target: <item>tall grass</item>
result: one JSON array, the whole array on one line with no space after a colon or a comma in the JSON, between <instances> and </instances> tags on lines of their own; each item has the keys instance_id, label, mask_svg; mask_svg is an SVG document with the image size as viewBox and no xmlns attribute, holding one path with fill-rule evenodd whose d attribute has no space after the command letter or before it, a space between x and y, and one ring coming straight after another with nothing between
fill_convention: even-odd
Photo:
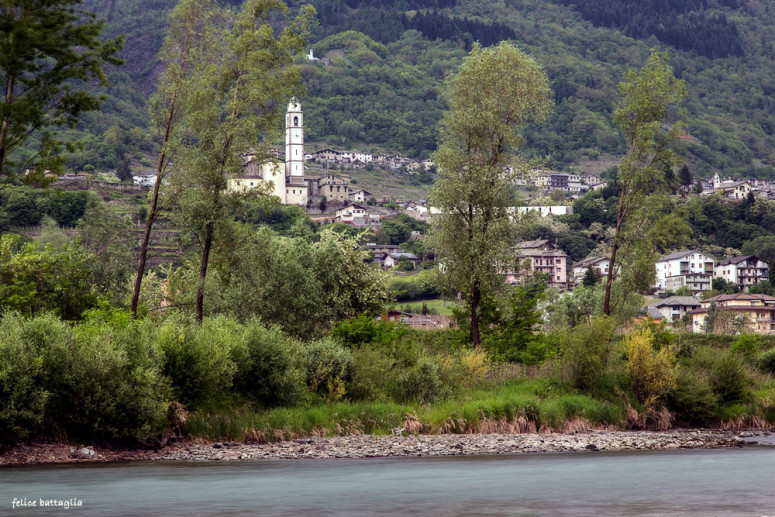
<instances>
[{"instance_id":1,"label":"tall grass","mask_svg":"<svg viewBox=\"0 0 775 517\"><path fill-rule=\"evenodd\" d=\"M186 429L190 437L208 440L227 440L268 442L305 436L327 436L343 434L388 434L400 430L405 433L428 433L525 432L558 432L584 428L619 428L624 425L626 413L624 406L594 399L588 396L567 392L549 379L515 381L504 385L478 387L446 401L431 405L384 403L357 403L341 402L324 404L309 408L280 408L264 411L255 411L247 407L225 411L198 412L190 417Z\"/></svg>"}]
</instances>

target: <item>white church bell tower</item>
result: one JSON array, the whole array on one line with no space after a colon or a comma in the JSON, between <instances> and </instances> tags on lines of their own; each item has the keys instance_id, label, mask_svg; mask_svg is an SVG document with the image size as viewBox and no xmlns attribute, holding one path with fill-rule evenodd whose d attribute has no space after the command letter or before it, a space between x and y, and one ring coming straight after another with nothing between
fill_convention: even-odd
<instances>
[{"instance_id":1,"label":"white church bell tower","mask_svg":"<svg viewBox=\"0 0 775 517\"><path fill-rule=\"evenodd\" d=\"M303 115L300 104L296 98L292 97L288 105L286 116L286 144L285 148L286 174L286 204L294 204L305 205L307 201L307 189L304 179L304 148Z\"/></svg>"}]
</instances>

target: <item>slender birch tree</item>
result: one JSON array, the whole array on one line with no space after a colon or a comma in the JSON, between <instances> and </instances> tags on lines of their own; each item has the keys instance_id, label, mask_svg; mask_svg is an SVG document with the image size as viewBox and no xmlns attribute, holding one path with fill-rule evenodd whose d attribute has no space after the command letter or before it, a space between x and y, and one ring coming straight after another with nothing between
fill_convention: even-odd
<instances>
[{"instance_id":1,"label":"slender birch tree","mask_svg":"<svg viewBox=\"0 0 775 517\"><path fill-rule=\"evenodd\" d=\"M527 124L544 120L551 106L551 94L546 73L535 61L511 44L503 43L486 49L476 44L454 76L448 80L446 87L449 109L442 122L441 142L434 158L439 170L439 177L432 191L431 203L442 211L435 221L432 242L446 271L453 283L463 288L470 317L470 341L477 347L480 343L480 306L483 294L497 290L503 283L499 270L499 265L515 262L509 255L514 228L510 210L514 205L514 180L524 169L524 161L515 153L525 142L520 132Z\"/></svg>"},{"instance_id":2,"label":"slender birch tree","mask_svg":"<svg viewBox=\"0 0 775 517\"><path fill-rule=\"evenodd\" d=\"M219 230L228 226L226 190L228 175L240 175L242 166L242 153L250 149L262 150L281 130L281 111L291 94L300 94L300 69L292 64L294 56L302 51L308 39L315 11L310 5L302 7L298 16L280 29L275 28L288 14L288 7L281 0L247 0L237 14L227 13L205 43L206 53L202 58L203 66L197 66L190 85L190 103L186 111L187 138L192 141L183 148L178 165L181 173L177 180L182 192L178 201L183 219L201 247L199 286L196 299L196 319L201 323L204 312L205 283L211 251Z\"/></svg>"},{"instance_id":3,"label":"slender birch tree","mask_svg":"<svg viewBox=\"0 0 775 517\"><path fill-rule=\"evenodd\" d=\"M637 249L637 243L642 241L644 228L642 223L649 214L641 209L647 205L647 197L661 190L666 168L682 164L680 136L684 127L679 118L683 113L679 106L687 94L685 83L675 78L664 53L653 51L640 71L628 71L619 87L620 99L615 109L613 120L624 136L628 147L627 153L621 161L617 180L620 190L615 229L611 250L609 271L606 279L603 311L608 316L617 308L611 297L613 283L630 251ZM628 241L633 246L623 247Z\"/></svg>"},{"instance_id":4,"label":"slender birch tree","mask_svg":"<svg viewBox=\"0 0 775 517\"><path fill-rule=\"evenodd\" d=\"M215 22L219 15L215 5L210 0L181 0L170 15L170 26L159 57L166 66L159 79L156 91L152 96L149 103L149 110L159 135L159 155L157 161L156 180L151 196L150 208L147 215L138 263L131 304L132 315L136 317L147 259L148 249L156 219L165 206L159 204L162 183L169 174L171 162L185 134L185 108L191 92L191 83L197 66L203 65L207 49L204 44L214 39Z\"/></svg>"}]
</instances>

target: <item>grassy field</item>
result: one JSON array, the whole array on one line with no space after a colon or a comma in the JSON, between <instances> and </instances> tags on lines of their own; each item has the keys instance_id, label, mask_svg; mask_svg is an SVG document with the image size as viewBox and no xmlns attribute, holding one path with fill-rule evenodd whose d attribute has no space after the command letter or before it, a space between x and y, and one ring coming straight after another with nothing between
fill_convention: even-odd
<instances>
[{"instance_id":1,"label":"grassy field","mask_svg":"<svg viewBox=\"0 0 775 517\"><path fill-rule=\"evenodd\" d=\"M410 308L418 312L422 309L423 303L427 304L428 309L434 311L440 315L451 316L453 309L460 306L456 302L440 299L430 299L426 300L421 300L410 302L396 303L396 307Z\"/></svg>"}]
</instances>

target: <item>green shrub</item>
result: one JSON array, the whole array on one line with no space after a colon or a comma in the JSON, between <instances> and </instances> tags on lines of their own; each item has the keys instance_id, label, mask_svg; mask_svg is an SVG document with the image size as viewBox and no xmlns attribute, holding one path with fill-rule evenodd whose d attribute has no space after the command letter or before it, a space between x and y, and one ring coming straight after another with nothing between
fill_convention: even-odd
<instances>
[{"instance_id":1,"label":"green shrub","mask_svg":"<svg viewBox=\"0 0 775 517\"><path fill-rule=\"evenodd\" d=\"M231 357L231 350L240 338L240 328L235 322L224 317L207 318L199 325L189 318L178 316L166 319L160 330L159 342L165 356L164 374L171 380L176 399L185 404L197 407L221 401L230 394L234 378L236 367Z\"/></svg>"},{"instance_id":2,"label":"green shrub","mask_svg":"<svg viewBox=\"0 0 775 517\"><path fill-rule=\"evenodd\" d=\"M668 394L667 401L668 408L675 412L679 418L684 420L688 423L697 426L703 426L709 424L715 417L718 407L719 397L714 391L710 377L707 373L680 369L676 379L676 384L672 391Z\"/></svg>"},{"instance_id":3,"label":"green shrub","mask_svg":"<svg viewBox=\"0 0 775 517\"><path fill-rule=\"evenodd\" d=\"M431 403L442 398L448 394L448 387L444 385L437 362L432 357L421 357L413 367L400 373L395 381L393 396L398 402L417 402L423 404Z\"/></svg>"},{"instance_id":4,"label":"green shrub","mask_svg":"<svg viewBox=\"0 0 775 517\"><path fill-rule=\"evenodd\" d=\"M50 418L65 428L68 435L116 440L143 441L157 436L167 424L167 412L170 393L169 381L162 375L162 353L156 341L156 328L153 322L133 322L122 328L105 322L88 322L76 328L76 339L69 348L57 350L57 366L61 366L63 358L66 366L48 380L52 396L49 409Z\"/></svg>"},{"instance_id":5,"label":"green shrub","mask_svg":"<svg viewBox=\"0 0 775 517\"><path fill-rule=\"evenodd\" d=\"M0 435L21 437L32 436L44 429L50 436L89 439L105 439L127 441L147 440L157 435L167 423L166 416L169 393L168 383L161 373L162 357L155 338L155 327L151 324L126 321L123 327L97 320L87 321L72 329L55 317L50 315L27 319L6 315L0 324Z\"/></svg>"},{"instance_id":6,"label":"green shrub","mask_svg":"<svg viewBox=\"0 0 775 517\"><path fill-rule=\"evenodd\" d=\"M775 374L775 347L770 349L762 352L757 355L755 360L755 364L758 369L766 373Z\"/></svg>"},{"instance_id":7,"label":"green shrub","mask_svg":"<svg viewBox=\"0 0 775 517\"><path fill-rule=\"evenodd\" d=\"M722 404L730 404L745 401L748 397L748 388L751 386L752 382L744 368L742 362L735 356L729 354L722 357L715 366L713 373L713 379L714 391L719 397Z\"/></svg>"},{"instance_id":8,"label":"green shrub","mask_svg":"<svg viewBox=\"0 0 775 517\"><path fill-rule=\"evenodd\" d=\"M751 360L761 349L761 344L758 336L754 335L740 335L732 344L730 348L730 352Z\"/></svg>"},{"instance_id":9,"label":"green shrub","mask_svg":"<svg viewBox=\"0 0 775 517\"><path fill-rule=\"evenodd\" d=\"M353 359L351 351L347 349L329 339L323 339L305 344L301 351L303 364L306 371L307 385L312 392L325 395L329 400L340 400L346 394L346 383L350 380Z\"/></svg>"},{"instance_id":10,"label":"green shrub","mask_svg":"<svg viewBox=\"0 0 775 517\"><path fill-rule=\"evenodd\" d=\"M26 438L37 430L44 420L46 404L50 393L42 386L43 371L43 362L38 352L38 343L31 340L24 321L19 315L7 314L0 320L0 444L16 438ZM52 316L39 317L39 321L66 338L68 329ZM43 335L55 333L42 332Z\"/></svg>"},{"instance_id":11,"label":"green shrub","mask_svg":"<svg viewBox=\"0 0 775 517\"><path fill-rule=\"evenodd\" d=\"M235 379L235 386L239 392L266 407L272 407L284 405L289 406L303 403L308 392L304 386L305 373L300 363L297 348L294 342L282 333L278 327L267 328L255 319L245 323L243 337L232 350L232 356L237 368Z\"/></svg>"},{"instance_id":12,"label":"green shrub","mask_svg":"<svg viewBox=\"0 0 775 517\"><path fill-rule=\"evenodd\" d=\"M351 381L348 390L352 399L357 401L374 400L381 400L387 398L387 387L393 383L395 359L387 356L380 351L366 347L353 350L352 354Z\"/></svg>"},{"instance_id":13,"label":"green shrub","mask_svg":"<svg viewBox=\"0 0 775 517\"><path fill-rule=\"evenodd\" d=\"M347 346L356 346L375 343L382 344L388 343L411 332L406 326L381 320L377 320L366 314L362 314L349 320L342 321L332 330L331 335Z\"/></svg>"},{"instance_id":14,"label":"green shrub","mask_svg":"<svg viewBox=\"0 0 775 517\"><path fill-rule=\"evenodd\" d=\"M563 357L567 371L569 371L570 381L577 388L587 390L592 389L598 380L605 375L612 350L612 342L615 323L611 318L603 317L595 317L591 323L580 325L567 334L566 340L567 344L563 352Z\"/></svg>"}]
</instances>

